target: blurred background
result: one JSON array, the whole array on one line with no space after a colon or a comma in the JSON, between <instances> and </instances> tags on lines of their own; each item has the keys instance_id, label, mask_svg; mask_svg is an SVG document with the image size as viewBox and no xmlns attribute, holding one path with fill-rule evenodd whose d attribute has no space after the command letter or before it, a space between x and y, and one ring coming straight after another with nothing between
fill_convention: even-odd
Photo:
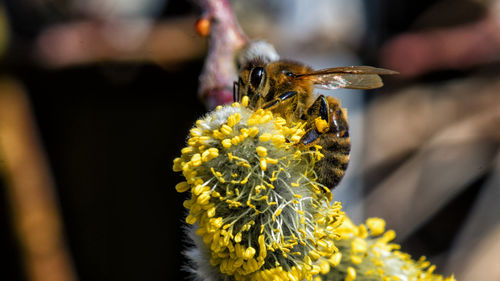
<instances>
[{"instance_id":1,"label":"blurred background","mask_svg":"<svg viewBox=\"0 0 500 281\"><path fill-rule=\"evenodd\" d=\"M207 110L198 96L198 78L207 48L207 40L195 34L194 24L201 12L192 2L177 0L2 0L0 4L0 221L0 280L29 281L182 280L189 276L181 270L185 260L181 253L185 237L182 232L184 194L177 194L173 186L182 178L171 170L172 160L178 156L192 123ZM274 45L282 57L304 62L316 68L365 64L397 70L401 75L385 79L386 86L376 91L343 90L320 93L338 96L348 109L353 147L352 161L345 180L335 189L334 198L343 202L345 210L358 223L371 216L380 216L398 233L397 242L414 257L426 255L444 275L454 272L458 280L500 280L500 203L500 0L432 0L410 1L388 0L291 0L252 1L234 0L233 6L241 25L250 38L267 40Z\"/></svg>"}]
</instances>

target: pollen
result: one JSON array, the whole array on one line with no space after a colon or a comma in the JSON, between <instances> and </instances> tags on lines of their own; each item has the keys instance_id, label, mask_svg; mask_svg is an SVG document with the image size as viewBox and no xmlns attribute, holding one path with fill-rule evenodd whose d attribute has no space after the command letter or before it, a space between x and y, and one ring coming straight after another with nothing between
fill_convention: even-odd
<instances>
[{"instance_id":1,"label":"pollen","mask_svg":"<svg viewBox=\"0 0 500 281\"><path fill-rule=\"evenodd\" d=\"M267 156L267 150L266 148L262 146L258 146L256 149L256 151L258 155L258 156L263 157Z\"/></svg>"},{"instance_id":2,"label":"pollen","mask_svg":"<svg viewBox=\"0 0 500 281\"><path fill-rule=\"evenodd\" d=\"M259 140L262 142L266 142L271 140L272 139L272 135L269 133L262 133L264 134L260 135Z\"/></svg>"},{"instance_id":3,"label":"pollen","mask_svg":"<svg viewBox=\"0 0 500 281\"><path fill-rule=\"evenodd\" d=\"M227 119L227 125L230 127L232 127L236 125L241 119L241 115L238 113L237 113L230 115Z\"/></svg>"},{"instance_id":4,"label":"pollen","mask_svg":"<svg viewBox=\"0 0 500 281\"><path fill-rule=\"evenodd\" d=\"M181 192L179 193L185 192L191 188L188 183L184 181L185 182L182 182L178 184L177 184L175 188L177 192Z\"/></svg>"},{"instance_id":5,"label":"pollen","mask_svg":"<svg viewBox=\"0 0 500 281\"><path fill-rule=\"evenodd\" d=\"M267 169L267 162L265 158L261 158L260 161L260 167L262 171L266 171Z\"/></svg>"},{"instance_id":6,"label":"pollen","mask_svg":"<svg viewBox=\"0 0 500 281\"><path fill-rule=\"evenodd\" d=\"M370 230L372 235L375 236L382 235L385 230L385 222L383 219L377 218L369 218L368 220L367 218L366 224Z\"/></svg>"},{"instance_id":7,"label":"pollen","mask_svg":"<svg viewBox=\"0 0 500 281\"><path fill-rule=\"evenodd\" d=\"M242 106L247 107L249 102L249 98L248 96L244 96L242 99Z\"/></svg>"},{"instance_id":8,"label":"pollen","mask_svg":"<svg viewBox=\"0 0 500 281\"><path fill-rule=\"evenodd\" d=\"M356 270L352 267L348 267L347 270L347 275L345 279L345 281L352 281L356 279Z\"/></svg>"},{"instance_id":9,"label":"pollen","mask_svg":"<svg viewBox=\"0 0 500 281\"><path fill-rule=\"evenodd\" d=\"M201 156L198 152L197 154L194 154L191 159L190 163L195 167L199 166L199 164L200 166L202 162L201 160Z\"/></svg>"},{"instance_id":10,"label":"pollen","mask_svg":"<svg viewBox=\"0 0 500 281\"><path fill-rule=\"evenodd\" d=\"M225 124L220 128L220 130L221 132L226 135L230 135L232 133L232 129L229 125Z\"/></svg>"},{"instance_id":11,"label":"pollen","mask_svg":"<svg viewBox=\"0 0 500 281\"><path fill-rule=\"evenodd\" d=\"M232 143L230 139L224 139L222 142L222 146L225 148L230 148L232 145Z\"/></svg>"}]
</instances>

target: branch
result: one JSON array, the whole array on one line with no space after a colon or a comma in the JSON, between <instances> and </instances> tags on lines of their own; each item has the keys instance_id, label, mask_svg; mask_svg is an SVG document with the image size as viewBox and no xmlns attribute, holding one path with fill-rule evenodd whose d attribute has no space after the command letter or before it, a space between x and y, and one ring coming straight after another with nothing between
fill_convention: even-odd
<instances>
[{"instance_id":1,"label":"branch","mask_svg":"<svg viewBox=\"0 0 500 281\"><path fill-rule=\"evenodd\" d=\"M235 61L236 53L246 45L249 41L237 22L228 0L198 0L197 2L203 10L202 18L197 25L199 33L210 33L208 53L200 79L199 95L209 109L211 109L220 104L228 103L232 101L232 87L233 83L237 78L237 69ZM208 26L209 31L204 29Z\"/></svg>"}]
</instances>

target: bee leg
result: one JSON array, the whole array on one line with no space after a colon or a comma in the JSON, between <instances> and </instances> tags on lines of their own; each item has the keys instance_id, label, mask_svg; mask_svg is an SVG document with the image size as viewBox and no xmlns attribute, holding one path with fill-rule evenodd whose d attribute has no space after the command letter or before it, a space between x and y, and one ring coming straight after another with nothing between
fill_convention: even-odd
<instances>
[{"instance_id":1,"label":"bee leg","mask_svg":"<svg viewBox=\"0 0 500 281\"><path fill-rule=\"evenodd\" d=\"M305 133L300 140L299 143L306 146L310 146L317 142L318 141L321 134L316 128L312 128Z\"/></svg>"},{"instance_id":2,"label":"bee leg","mask_svg":"<svg viewBox=\"0 0 500 281\"><path fill-rule=\"evenodd\" d=\"M294 97L298 94L297 93L296 91L289 91L282 94L278 96L278 97L271 101L266 103L261 107L264 109L271 109L279 104L279 103Z\"/></svg>"},{"instance_id":3,"label":"bee leg","mask_svg":"<svg viewBox=\"0 0 500 281\"><path fill-rule=\"evenodd\" d=\"M313 121L315 125L306 132L301 138L300 143L304 145L309 146L315 143L319 138L323 134L329 131L329 108L328 103L325 97L322 95L318 97L308 109L306 113L307 114L306 119Z\"/></svg>"},{"instance_id":4,"label":"bee leg","mask_svg":"<svg viewBox=\"0 0 500 281\"><path fill-rule=\"evenodd\" d=\"M307 114L309 119L317 120L318 116L323 122L319 121L313 122L315 123L317 128L321 133L326 133L329 129L329 119L330 121L329 114L329 107L327 99L322 95L320 95L307 110ZM323 123L323 126L319 126L321 125L318 123Z\"/></svg>"},{"instance_id":5,"label":"bee leg","mask_svg":"<svg viewBox=\"0 0 500 281\"><path fill-rule=\"evenodd\" d=\"M256 93L252 91L249 90L248 95L250 99L249 104L253 106L250 108L259 108L263 101L263 98L261 94L260 93Z\"/></svg>"},{"instance_id":6,"label":"bee leg","mask_svg":"<svg viewBox=\"0 0 500 281\"><path fill-rule=\"evenodd\" d=\"M328 99L329 110L331 115L330 123L329 121L330 127L330 133L335 134L339 138L348 138L349 136L347 117L347 112L343 111L338 100L329 96Z\"/></svg>"}]
</instances>

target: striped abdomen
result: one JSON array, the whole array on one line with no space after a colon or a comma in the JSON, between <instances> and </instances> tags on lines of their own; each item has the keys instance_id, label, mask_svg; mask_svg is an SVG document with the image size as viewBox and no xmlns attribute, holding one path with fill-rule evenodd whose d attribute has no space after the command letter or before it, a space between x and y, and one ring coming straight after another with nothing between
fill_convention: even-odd
<instances>
[{"instance_id":1,"label":"striped abdomen","mask_svg":"<svg viewBox=\"0 0 500 281\"><path fill-rule=\"evenodd\" d=\"M321 152L325 155L317 164L316 162L315 170L318 176L318 181L322 184L331 189L338 185L338 184L344 175L348 165L350 149L350 141L348 129L347 114L340 106L339 101L333 98L327 97L329 109L329 126L330 128L327 132L320 135L319 140L316 144L322 146Z\"/></svg>"}]
</instances>

